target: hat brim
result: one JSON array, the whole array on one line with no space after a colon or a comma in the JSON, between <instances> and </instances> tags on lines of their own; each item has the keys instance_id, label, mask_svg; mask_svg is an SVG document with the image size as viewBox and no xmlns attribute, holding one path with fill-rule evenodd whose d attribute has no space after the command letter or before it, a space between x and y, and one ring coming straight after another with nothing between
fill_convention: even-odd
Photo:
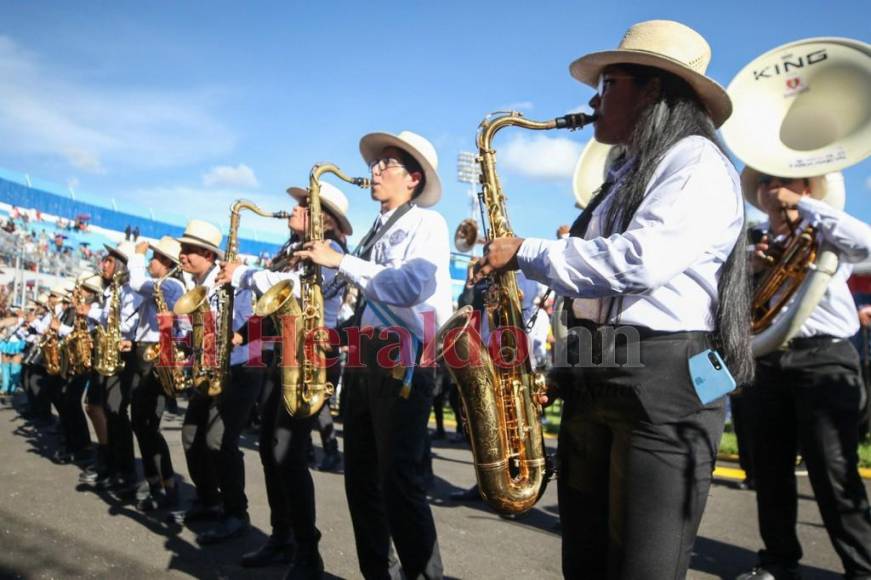
<instances>
[{"instance_id":1,"label":"hat brim","mask_svg":"<svg viewBox=\"0 0 871 580\"><path fill-rule=\"evenodd\" d=\"M128 256L127 256L114 247L104 243L104 247L105 247L109 254L120 259L126 265L128 261Z\"/></svg>"},{"instance_id":2,"label":"hat brim","mask_svg":"<svg viewBox=\"0 0 871 580\"><path fill-rule=\"evenodd\" d=\"M440 179L436 170L424 156L415 148L407 142L389 133L378 132L368 134L361 138L359 149L362 156L367 165L378 159L385 148L394 147L402 150L408 153L420 164L423 169L426 180L425 186L422 192L414 198L414 202L421 207L430 207L436 204L441 198L442 188Z\"/></svg>"},{"instance_id":3,"label":"hat brim","mask_svg":"<svg viewBox=\"0 0 871 580\"><path fill-rule=\"evenodd\" d=\"M843 210L845 203L845 190L842 177L838 171L826 175L809 177L810 196L815 199L823 201L838 210ZM757 204L757 190L760 179L766 174L746 165L740 176L742 191L745 200L758 210L765 211Z\"/></svg>"},{"instance_id":4,"label":"hat brim","mask_svg":"<svg viewBox=\"0 0 871 580\"><path fill-rule=\"evenodd\" d=\"M724 88L714 80L687 67L682 63L659 54L644 51L623 49L597 52L580 57L572 62L569 68L572 76L581 82L595 88L602 70L609 65L634 64L658 68L674 74L689 83L707 109L716 127L720 127L732 114L732 105L730 97Z\"/></svg>"},{"instance_id":5,"label":"hat brim","mask_svg":"<svg viewBox=\"0 0 871 580\"><path fill-rule=\"evenodd\" d=\"M346 235L353 235L353 228L346 215L340 211L338 207L330 201L321 196L321 204L332 216L336 221L342 233ZM308 197L308 193L307 189L296 187L287 188L287 193L292 197L298 201L302 200Z\"/></svg>"},{"instance_id":6,"label":"hat brim","mask_svg":"<svg viewBox=\"0 0 871 580\"><path fill-rule=\"evenodd\" d=\"M197 247L202 248L215 253L218 259L223 260L224 258L224 254L223 250L204 240L189 236L184 235L175 239L181 244L186 244Z\"/></svg>"},{"instance_id":7,"label":"hat brim","mask_svg":"<svg viewBox=\"0 0 871 580\"><path fill-rule=\"evenodd\" d=\"M162 250L157 246L151 243L147 246L154 252L159 254L167 258L177 265L181 262L178 256L173 256Z\"/></svg>"}]
</instances>

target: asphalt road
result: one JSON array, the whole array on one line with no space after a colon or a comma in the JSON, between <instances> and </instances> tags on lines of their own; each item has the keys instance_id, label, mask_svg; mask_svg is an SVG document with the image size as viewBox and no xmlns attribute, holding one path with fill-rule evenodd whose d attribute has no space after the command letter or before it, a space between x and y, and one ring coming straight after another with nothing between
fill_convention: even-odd
<instances>
[{"instance_id":1,"label":"asphalt road","mask_svg":"<svg viewBox=\"0 0 871 580\"><path fill-rule=\"evenodd\" d=\"M282 578L282 568L247 570L238 566L239 555L260 545L269 533L267 502L254 434L244 436L247 486L253 529L246 537L218 546L202 548L195 543L195 531L166 522L162 513L145 515L109 497L76 489L78 467L54 464L47 458L54 447L54 436L34 430L11 408L0 408L0 578ZM469 452L459 444L439 443L434 446L436 483L431 496L446 573L452 578L489 578L534 577L541 580L560 577L558 512L555 489L552 485L536 508L518 520L504 520L480 504L459 506L446 499L449 493L471 485L474 481ZM697 542L689 579L731 578L753 566L760 541L756 530L755 494L735 488L736 481L720 480L713 486ZM359 578L357 563L341 474L314 472L319 526L323 534L321 548L329 578ZM805 550L804 578L835 579L842 570L825 532L806 477L800 477L799 533ZM171 417L164 426L178 472L186 473L180 438L180 418ZM192 499L193 489L185 480L182 496Z\"/></svg>"}]
</instances>

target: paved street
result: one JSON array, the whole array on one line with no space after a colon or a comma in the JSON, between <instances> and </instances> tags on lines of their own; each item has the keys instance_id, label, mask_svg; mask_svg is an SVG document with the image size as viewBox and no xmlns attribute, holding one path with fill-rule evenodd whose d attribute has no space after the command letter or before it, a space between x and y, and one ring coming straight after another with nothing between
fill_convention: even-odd
<instances>
[{"instance_id":1,"label":"paved street","mask_svg":"<svg viewBox=\"0 0 871 580\"><path fill-rule=\"evenodd\" d=\"M53 448L53 437L35 431L11 409L0 409L0 465L4 466L0 483L0 578L248 578L256 574L236 565L241 554L260 545L268 533L268 511L255 437L248 434L244 440L247 486L254 529L247 537L217 547L201 548L194 542L194 531L165 522L162 514L144 515L133 508L92 492L76 490L78 467L55 465L45 457ZM481 505L456 505L445 499L450 492L472 485L474 478L467 449L447 442L434 446L436 483L432 501L446 573L453 578L488 578L533 577L539 579L560 578L558 517L555 489L552 485L535 510L516 521L503 520ZM735 489L735 481L719 480L711 492L689 578L730 578L753 565L758 544L753 493ZM330 578L359 578L341 474L314 472L319 526L323 534L321 548ZM801 477L800 533L805 551L804 570L805 578L835 579L841 567L829 543L806 478ZM177 470L186 474L179 433L181 419L173 418L164 425ZM283 571L277 567L255 571L258 578L280 578ZM182 492L189 499L194 491L186 481Z\"/></svg>"}]
</instances>

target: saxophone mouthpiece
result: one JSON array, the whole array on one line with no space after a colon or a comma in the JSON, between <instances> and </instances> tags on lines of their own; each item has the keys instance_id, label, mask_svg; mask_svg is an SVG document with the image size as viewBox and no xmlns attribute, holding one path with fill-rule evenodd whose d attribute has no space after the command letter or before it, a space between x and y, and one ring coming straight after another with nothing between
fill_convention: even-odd
<instances>
[{"instance_id":1,"label":"saxophone mouthpiece","mask_svg":"<svg viewBox=\"0 0 871 580\"><path fill-rule=\"evenodd\" d=\"M599 116L595 114L575 113L556 118L556 128L561 129L568 129L572 130L579 129L590 123L594 122Z\"/></svg>"},{"instance_id":2,"label":"saxophone mouthpiece","mask_svg":"<svg viewBox=\"0 0 871 580\"><path fill-rule=\"evenodd\" d=\"M367 189L370 188L370 180L367 178L354 178L353 180L353 184L363 189Z\"/></svg>"}]
</instances>

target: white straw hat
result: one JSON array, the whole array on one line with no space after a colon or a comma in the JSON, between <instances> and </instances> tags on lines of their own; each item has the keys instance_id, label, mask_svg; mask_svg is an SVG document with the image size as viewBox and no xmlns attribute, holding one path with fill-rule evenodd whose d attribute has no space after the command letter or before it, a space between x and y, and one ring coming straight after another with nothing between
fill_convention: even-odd
<instances>
[{"instance_id":1,"label":"white straw hat","mask_svg":"<svg viewBox=\"0 0 871 580\"><path fill-rule=\"evenodd\" d=\"M365 163L370 164L380 158L384 149L388 147L393 147L403 150L414 158L422 167L425 179L425 185L423 191L414 198L415 203L422 207L429 207L435 205L441 197L441 183L437 172L438 164L438 157L434 146L425 138L410 131L403 131L397 135L383 132L369 133L360 140L360 151Z\"/></svg>"},{"instance_id":2,"label":"white straw hat","mask_svg":"<svg viewBox=\"0 0 871 580\"><path fill-rule=\"evenodd\" d=\"M163 236L157 242L149 243L149 247L152 251L160 254L166 257L176 264L179 264L179 256L181 245L178 240L170 236Z\"/></svg>"},{"instance_id":3,"label":"white straw hat","mask_svg":"<svg viewBox=\"0 0 871 580\"><path fill-rule=\"evenodd\" d=\"M340 229L344 234L349 235L353 234L353 229L347 217L347 213L349 206L349 202L347 197L339 188L328 182L320 181L320 200L325 210L329 211L331 215L335 218ZM296 187L292 187L286 190L288 194L298 201L307 198L308 194L307 189Z\"/></svg>"},{"instance_id":4,"label":"white straw hat","mask_svg":"<svg viewBox=\"0 0 871 580\"><path fill-rule=\"evenodd\" d=\"M823 201L838 210L843 210L845 203L845 186L842 172L832 172L824 175L808 177L810 194L812 198ZM757 202L757 191L760 180L767 175L746 165L741 174L741 184L745 200L758 209L762 209Z\"/></svg>"},{"instance_id":5,"label":"white straw hat","mask_svg":"<svg viewBox=\"0 0 871 580\"><path fill-rule=\"evenodd\" d=\"M667 71L685 80L694 90L707 109L714 123L718 128L732 113L732 103L725 89L719 84L705 75L711 56L710 46L699 33L683 24L667 20L652 20L633 25L626 33L617 49L591 53L577 59L569 66L572 77L595 88L603 69L609 65L634 64L653 67Z\"/></svg>"},{"instance_id":6,"label":"white straw hat","mask_svg":"<svg viewBox=\"0 0 871 580\"><path fill-rule=\"evenodd\" d=\"M123 263L127 264L129 257L135 253L135 245L133 242L124 240L118 243L118 245L113 247L107 244L103 244L110 254L120 259Z\"/></svg>"},{"instance_id":7,"label":"white straw hat","mask_svg":"<svg viewBox=\"0 0 871 580\"><path fill-rule=\"evenodd\" d=\"M215 253L219 259L223 259L224 253L220 246L222 238L222 233L217 227L210 223L202 220L194 219L189 221L182 236L176 239L181 244L187 244L206 249Z\"/></svg>"}]
</instances>

